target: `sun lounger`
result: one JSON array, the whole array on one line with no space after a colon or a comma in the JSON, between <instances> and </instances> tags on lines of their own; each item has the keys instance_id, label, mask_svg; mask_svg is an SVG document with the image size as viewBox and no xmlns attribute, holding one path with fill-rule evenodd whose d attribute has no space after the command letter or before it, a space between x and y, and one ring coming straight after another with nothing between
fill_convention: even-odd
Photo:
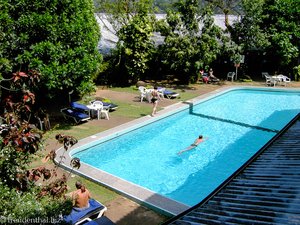
<instances>
[{"instance_id":1,"label":"sun lounger","mask_svg":"<svg viewBox=\"0 0 300 225\"><path fill-rule=\"evenodd\" d=\"M83 224L85 225L115 225L115 223L110 220L110 219L105 216L103 216L101 217L96 219L88 222L86 223Z\"/></svg>"},{"instance_id":2,"label":"sun lounger","mask_svg":"<svg viewBox=\"0 0 300 225\"><path fill-rule=\"evenodd\" d=\"M70 224L75 225L81 224L88 221L91 221L96 218L100 218L107 209L106 207L97 201L93 199L90 199L89 201L90 207L87 209L80 211L73 209L72 210L70 214L64 217L64 221Z\"/></svg>"},{"instance_id":3,"label":"sun lounger","mask_svg":"<svg viewBox=\"0 0 300 225\"><path fill-rule=\"evenodd\" d=\"M87 114L80 111L75 110L71 108L63 108L65 109L61 109L61 111L63 114L65 118L66 119L70 119L74 120L77 125L78 123L86 121L90 119L90 116Z\"/></svg>"},{"instance_id":4,"label":"sun lounger","mask_svg":"<svg viewBox=\"0 0 300 225\"><path fill-rule=\"evenodd\" d=\"M89 109L86 105L76 102L71 102L70 107L71 105L71 108L81 111L86 112L90 111L89 110Z\"/></svg>"},{"instance_id":5,"label":"sun lounger","mask_svg":"<svg viewBox=\"0 0 300 225\"><path fill-rule=\"evenodd\" d=\"M165 97L169 99L178 97L179 95L179 94L173 91L169 90L166 89L162 87L158 87L158 92L162 93L164 96Z\"/></svg>"},{"instance_id":6,"label":"sun lounger","mask_svg":"<svg viewBox=\"0 0 300 225\"><path fill-rule=\"evenodd\" d=\"M179 95L179 93L176 93L176 92L165 89L163 93L165 97L169 99L178 97Z\"/></svg>"},{"instance_id":7,"label":"sun lounger","mask_svg":"<svg viewBox=\"0 0 300 225\"><path fill-rule=\"evenodd\" d=\"M108 108L110 110L108 111L113 111L117 109L118 107L119 106L113 103L111 103L103 102L103 104L104 108Z\"/></svg>"}]
</instances>

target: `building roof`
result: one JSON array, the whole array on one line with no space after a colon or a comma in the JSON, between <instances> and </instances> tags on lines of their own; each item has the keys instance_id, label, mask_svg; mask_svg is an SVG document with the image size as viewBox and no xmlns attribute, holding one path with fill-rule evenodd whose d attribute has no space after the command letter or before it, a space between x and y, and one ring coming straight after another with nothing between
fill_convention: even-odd
<instances>
[{"instance_id":1,"label":"building roof","mask_svg":"<svg viewBox=\"0 0 300 225\"><path fill-rule=\"evenodd\" d=\"M292 121L271 140L252 158L213 193L197 205L167 221L164 225L171 224L257 224L300 224L300 124L300 113Z\"/></svg>"}]
</instances>

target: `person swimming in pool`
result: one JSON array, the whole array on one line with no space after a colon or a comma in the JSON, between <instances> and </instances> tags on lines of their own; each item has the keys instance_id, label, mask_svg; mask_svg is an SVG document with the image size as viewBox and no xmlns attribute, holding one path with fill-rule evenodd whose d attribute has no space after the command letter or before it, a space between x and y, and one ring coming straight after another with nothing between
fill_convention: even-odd
<instances>
[{"instance_id":1,"label":"person swimming in pool","mask_svg":"<svg viewBox=\"0 0 300 225\"><path fill-rule=\"evenodd\" d=\"M182 154L182 153L190 150L196 147L205 140L207 140L207 138L205 138L201 135L199 135L199 137L195 140L193 144L190 145L190 146L183 150L177 153L178 155Z\"/></svg>"}]
</instances>

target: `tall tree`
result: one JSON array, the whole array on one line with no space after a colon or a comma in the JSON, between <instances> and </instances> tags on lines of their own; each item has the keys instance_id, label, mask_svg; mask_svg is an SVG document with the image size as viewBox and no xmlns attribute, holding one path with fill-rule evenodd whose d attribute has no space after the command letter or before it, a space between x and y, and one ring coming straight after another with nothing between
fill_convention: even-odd
<instances>
[{"instance_id":1,"label":"tall tree","mask_svg":"<svg viewBox=\"0 0 300 225\"><path fill-rule=\"evenodd\" d=\"M154 15L153 0L135 0L131 1L125 0L118 0L113 2L104 0L99 6L102 6L101 10L106 12L105 16L112 25L115 32L119 39L118 40L116 48L112 53L112 57L109 69L108 70L112 71L110 82L118 83L120 85L128 85L128 81L134 83L138 80L144 78L149 67L149 64L153 56L154 46L154 42L152 38L156 19Z\"/></svg>"},{"instance_id":2,"label":"tall tree","mask_svg":"<svg viewBox=\"0 0 300 225\"><path fill-rule=\"evenodd\" d=\"M199 50L199 52L197 56L198 59L197 64L197 68L203 68L208 69L209 65L221 54L221 51L223 46L226 42L224 41L228 41L224 38L224 34L223 31L219 27L215 25L213 17L213 13L209 6L208 8L203 9L201 16L203 26L201 30L201 36L198 38L197 43Z\"/></svg>"},{"instance_id":3,"label":"tall tree","mask_svg":"<svg viewBox=\"0 0 300 225\"><path fill-rule=\"evenodd\" d=\"M287 68L292 68L297 65L297 61L299 57L300 45L300 12L299 1L289 0L266 0L266 1L263 7L263 13L264 17L261 25L264 30L269 34L269 40L271 43L269 50L274 55L278 57L278 65Z\"/></svg>"},{"instance_id":4,"label":"tall tree","mask_svg":"<svg viewBox=\"0 0 300 225\"><path fill-rule=\"evenodd\" d=\"M171 72L177 75L180 80L185 83L196 81L198 76L197 71L201 68L208 68L211 62L215 60L220 52L222 31L214 24L214 20L212 17L212 11L208 8L202 9L202 12L199 11L199 2L192 0L188 0L184 1L182 0L175 4L177 11L169 11L166 19L166 23L161 30L162 35L165 36L165 41L161 47L161 55L162 61L166 67L170 68ZM202 25L200 29L200 24Z\"/></svg>"},{"instance_id":5,"label":"tall tree","mask_svg":"<svg viewBox=\"0 0 300 225\"><path fill-rule=\"evenodd\" d=\"M268 35L260 26L262 21L263 11L263 7L265 0L242 0L243 15L241 15L241 19L233 24L233 28L231 34L232 39L239 45L241 46L244 52L250 50L263 50L267 48L270 44L268 41Z\"/></svg>"},{"instance_id":6,"label":"tall tree","mask_svg":"<svg viewBox=\"0 0 300 225\"><path fill-rule=\"evenodd\" d=\"M99 28L94 16L93 7L93 1L89 0L56 0L52 1L44 0L0 0L0 63L0 72L6 79L13 71L35 69L39 70L42 75L42 83L48 92L55 95L62 91L66 91L75 90L81 93L85 93L91 91L94 87L92 81L96 74L101 60L101 56L98 52L97 47L100 36Z\"/></svg>"},{"instance_id":7,"label":"tall tree","mask_svg":"<svg viewBox=\"0 0 300 225\"><path fill-rule=\"evenodd\" d=\"M151 60L154 49L154 42L151 38L154 30L153 25L155 20L154 16L148 15L148 12L139 12L132 17L129 23L121 28L118 32L119 40L117 44L117 51L121 59L121 67L125 69L123 75L128 79L125 79L132 82L130 83L136 83L139 79L143 77L149 68L149 64Z\"/></svg>"}]
</instances>

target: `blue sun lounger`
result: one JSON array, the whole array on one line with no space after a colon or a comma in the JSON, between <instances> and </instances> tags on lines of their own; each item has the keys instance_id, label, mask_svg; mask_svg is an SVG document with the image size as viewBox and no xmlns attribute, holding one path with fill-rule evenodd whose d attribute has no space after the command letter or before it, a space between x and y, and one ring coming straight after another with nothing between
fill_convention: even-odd
<instances>
[{"instance_id":1,"label":"blue sun lounger","mask_svg":"<svg viewBox=\"0 0 300 225\"><path fill-rule=\"evenodd\" d=\"M96 218L100 218L104 213L107 209L106 207L97 201L93 199L90 199L89 201L90 207L87 209L80 211L73 209L72 210L70 214L64 217L64 221L70 224L75 225L83 224L85 222L91 221Z\"/></svg>"},{"instance_id":2,"label":"blue sun lounger","mask_svg":"<svg viewBox=\"0 0 300 225\"><path fill-rule=\"evenodd\" d=\"M164 92L164 96L170 99L173 98L175 98L179 96L179 94L175 92L169 90L165 90Z\"/></svg>"},{"instance_id":3,"label":"blue sun lounger","mask_svg":"<svg viewBox=\"0 0 300 225\"><path fill-rule=\"evenodd\" d=\"M79 103L75 102L71 102L70 107L76 110L84 112L88 112L89 110L89 109L86 105Z\"/></svg>"},{"instance_id":4,"label":"blue sun lounger","mask_svg":"<svg viewBox=\"0 0 300 225\"><path fill-rule=\"evenodd\" d=\"M83 112L75 110L71 108L63 108L65 109L61 109L61 111L63 114L66 120L67 119L69 118L74 120L77 125L78 123L86 121L90 119L90 116L87 114Z\"/></svg>"},{"instance_id":5,"label":"blue sun lounger","mask_svg":"<svg viewBox=\"0 0 300 225\"><path fill-rule=\"evenodd\" d=\"M103 104L104 108L108 108L110 110L108 111L113 111L117 109L118 107L119 106L113 103L103 102Z\"/></svg>"},{"instance_id":6,"label":"blue sun lounger","mask_svg":"<svg viewBox=\"0 0 300 225\"><path fill-rule=\"evenodd\" d=\"M96 219L88 222L86 223L83 224L85 225L115 225L115 223L110 220L110 219L105 216L103 216L101 217Z\"/></svg>"},{"instance_id":7,"label":"blue sun lounger","mask_svg":"<svg viewBox=\"0 0 300 225\"><path fill-rule=\"evenodd\" d=\"M158 87L158 91L163 90L162 93L165 95L163 96L169 99L174 98L175 98L179 96L179 93L177 93L173 91L165 89L161 87Z\"/></svg>"}]
</instances>

